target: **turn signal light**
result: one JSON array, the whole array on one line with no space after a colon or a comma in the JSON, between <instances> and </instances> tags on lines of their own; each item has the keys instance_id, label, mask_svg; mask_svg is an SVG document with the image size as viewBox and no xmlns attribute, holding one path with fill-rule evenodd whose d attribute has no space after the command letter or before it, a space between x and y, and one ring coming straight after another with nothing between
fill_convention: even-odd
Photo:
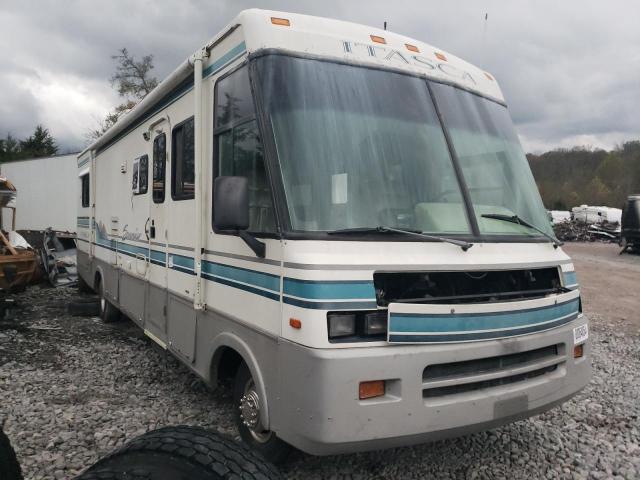
<instances>
[{"instance_id":1,"label":"turn signal light","mask_svg":"<svg viewBox=\"0 0 640 480\"><path fill-rule=\"evenodd\" d=\"M362 400L366 399L373 398L385 395L385 380L378 380L376 381L372 381L360 382L359 387L359 399Z\"/></svg>"},{"instance_id":2,"label":"turn signal light","mask_svg":"<svg viewBox=\"0 0 640 480\"><path fill-rule=\"evenodd\" d=\"M301 329L302 325L301 320L293 318L290 318L289 323L292 328L297 329Z\"/></svg>"},{"instance_id":3,"label":"turn signal light","mask_svg":"<svg viewBox=\"0 0 640 480\"><path fill-rule=\"evenodd\" d=\"M580 344L575 346L574 347L574 355L573 353L574 358L579 358L583 357L584 353L584 344Z\"/></svg>"},{"instance_id":4,"label":"turn signal light","mask_svg":"<svg viewBox=\"0 0 640 480\"><path fill-rule=\"evenodd\" d=\"M286 26L290 26L290 21L287 19L283 18L271 17L271 23L275 25Z\"/></svg>"}]
</instances>

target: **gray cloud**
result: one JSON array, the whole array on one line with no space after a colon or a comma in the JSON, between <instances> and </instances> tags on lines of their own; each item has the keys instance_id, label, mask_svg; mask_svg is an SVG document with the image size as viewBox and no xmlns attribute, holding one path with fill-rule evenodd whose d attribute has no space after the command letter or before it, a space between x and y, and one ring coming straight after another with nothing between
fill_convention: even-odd
<instances>
[{"instance_id":1,"label":"gray cloud","mask_svg":"<svg viewBox=\"0 0 640 480\"><path fill-rule=\"evenodd\" d=\"M260 1L202 0L160 0L92 2L79 0L63 2L26 0L0 6L0 22L3 26L0 45L0 134L28 135L37 122L44 122L65 147L82 146L86 130L119 101L108 81L114 67L110 56L124 45L137 55L154 53L157 77L163 78L200 45L216 33L243 8L255 7L325 16L377 26L387 21L391 30L425 41L478 65L492 73L500 83L526 150L539 150L582 143L608 148L626 139L640 138L640 116L636 111L640 101L640 30L635 26L640 15L640 4L632 2L609 4L593 0L504 2L499 0L484 1L420 2L413 0L354 2L327 0L321 2L281 0Z\"/></svg>"}]
</instances>

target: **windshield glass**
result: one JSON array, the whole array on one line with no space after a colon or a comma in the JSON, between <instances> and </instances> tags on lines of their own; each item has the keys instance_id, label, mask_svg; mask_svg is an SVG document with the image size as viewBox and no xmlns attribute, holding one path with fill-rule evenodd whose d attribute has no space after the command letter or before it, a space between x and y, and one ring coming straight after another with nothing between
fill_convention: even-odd
<instances>
[{"instance_id":1,"label":"windshield glass","mask_svg":"<svg viewBox=\"0 0 640 480\"><path fill-rule=\"evenodd\" d=\"M398 73L330 62L276 55L258 58L258 69L265 109L273 131L291 226L294 231L320 232L382 225L434 234L471 234L461 189L437 114L424 79ZM490 167L490 181L479 173L469 183L475 188L506 190L502 196L491 197L479 196L476 204L488 206L476 215L484 233L512 233L538 234L520 226L480 217L480 213L505 213L505 207L514 197L510 191L519 192L521 180L532 177L526 166L529 177L506 173L512 155L508 152ZM486 154L493 151L482 144L475 165L484 164ZM516 204L509 207L528 221L536 222ZM456 142L465 136L460 134L468 126L462 125L456 129ZM511 129L506 108L496 105L505 111L506 122ZM495 138L507 143L500 133ZM498 166L506 171L497 176ZM463 150L467 158L471 149Z\"/></svg>"},{"instance_id":2,"label":"windshield glass","mask_svg":"<svg viewBox=\"0 0 640 480\"><path fill-rule=\"evenodd\" d=\"M267 112L273 128L292 228L303 231L324 231L381 225L433 233L470 233L462 197L441 127L424 79L383 71L319 61L279 56L269 56L260 59L260 73Z\"/></svg>"},{"instance_id":3,"label":"windshield glass","mask_svg":"<svg viewBox=\"0 0 640 480\"><path fill-rule=\"evenodd\" d=\"M473 205L481 234L521 234L538 235L532 229L513 223L482 217L486 214L516 215L548 234L553 234L548 216L506 107L468 92L447 85L432 83L435 98L449 132Z\"/></svg>"}]
</instances>

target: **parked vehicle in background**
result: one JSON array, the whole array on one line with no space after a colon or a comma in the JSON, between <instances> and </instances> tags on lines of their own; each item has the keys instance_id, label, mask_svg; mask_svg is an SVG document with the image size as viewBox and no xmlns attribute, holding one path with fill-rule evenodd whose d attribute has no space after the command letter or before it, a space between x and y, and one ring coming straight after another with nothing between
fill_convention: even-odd
<instances>
[{"instance_id":1,"label":"parked vehicle in background","mask_svg":"<svg viewBox=\"0 0 640 480\"><path fill-rule=\"evenodd\" d=\"M594 206L582 205L577 207L573 207L571 213L573 219L579 221L590 224L602 223L621 224L622 209L603 206Z\"/></svg>"},{"instance_id":2,"label":"parked vehicle in background","mask_svg":"<svg viewBox=\"0 0 640 480\"><path fill-rule=\"evenodd\" d=\"M214 387L223 378L235 378L233 399L241 438L272 461L284 458L290 445L320 455L408 445L489 428L542 412L570 398L589 382L590 368L587 320L583 314L574 266L555 238L496 80L488 73L438 48L391 32L345 22L287 13L248 9L184 63L115 126L78 156L78 271L84 283L100 293L104 321L116 320L121 309L151 337Z\"/></svg>"},{"instance_id":3,"label":"parked vehicle in background","mask_svg":"<svg viewBox=\"0 0 640 480\"><path fill-rule=\"evenodd\" d=\"M640 246L640 195L630 195L627 199L622 216L622 224L620 246L623 248L621 254L629 249L637 250Z\"/></svg>"}]
</instances>

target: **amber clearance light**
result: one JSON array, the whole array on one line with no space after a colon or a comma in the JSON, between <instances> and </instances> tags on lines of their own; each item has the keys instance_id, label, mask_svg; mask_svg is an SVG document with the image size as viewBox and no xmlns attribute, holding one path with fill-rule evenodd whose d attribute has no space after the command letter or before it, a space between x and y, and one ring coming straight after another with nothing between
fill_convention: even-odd
<instances>
[{"instance_id":1,"label":"amber clearance light","mask_svg":"<svg viewBox=\"0 0 640 480\"><path fill-rule=\"evenodd\" d=\"M286 26L290 26L290 22L288 19L275 17L271 17L271 23L275 25Z\"/></svg>"}]
</instances>

